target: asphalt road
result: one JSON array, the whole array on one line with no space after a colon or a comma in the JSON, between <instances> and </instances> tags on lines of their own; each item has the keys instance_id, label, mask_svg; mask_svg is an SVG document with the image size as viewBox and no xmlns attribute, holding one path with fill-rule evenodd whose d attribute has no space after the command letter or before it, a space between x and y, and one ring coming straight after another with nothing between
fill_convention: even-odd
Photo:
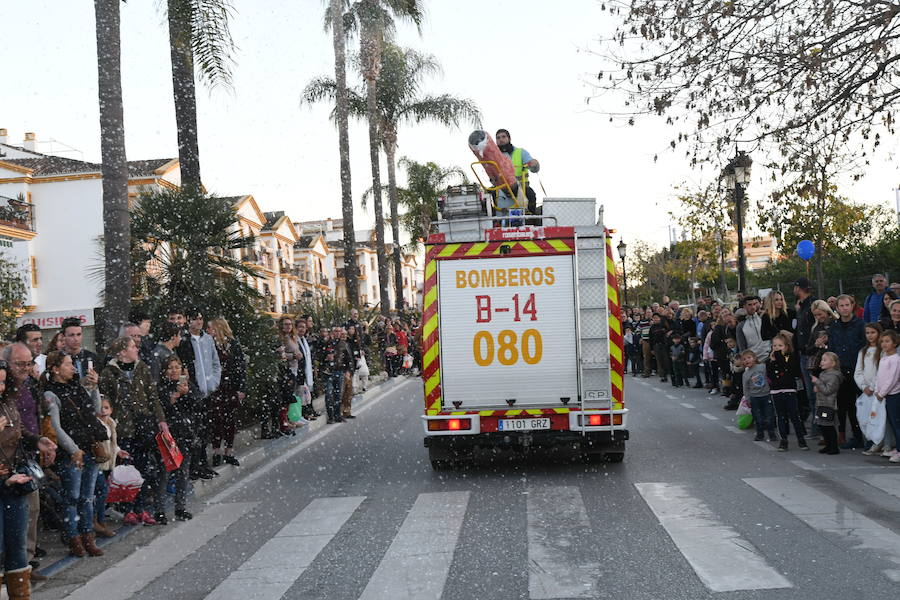
<instances>
[{"instance_id":1,"label":"asphalt road","mask_svg":"<svg viewBox=\"0 0 900 600\"><path fill-rule=\"evenodd\" d=\"M599 464L531 458L444 472L432 472L422 441L420 382L412 380L391 383L358 411L359 418L286 441L283 462L259 469L195 509L197 516L190 524L169 525L163 535L141 537L104 559L82 560L63 579L71 584L43 587L34 597L104 600L286 599L439 599L450 600L547 598L686 599L853 599L891 597L900 593L900 467L852 451L829 457L795 448L783 453L733 428L733 413L721 410L722 398L627 376L626 391L631 437L623 464Z\"/></svg>"}]
</instances>

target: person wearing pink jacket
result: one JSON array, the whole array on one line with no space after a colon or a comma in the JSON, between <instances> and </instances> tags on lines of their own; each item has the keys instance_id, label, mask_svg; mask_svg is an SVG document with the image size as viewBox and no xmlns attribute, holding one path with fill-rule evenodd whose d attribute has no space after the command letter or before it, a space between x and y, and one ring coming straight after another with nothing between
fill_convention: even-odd
<instances>
[{"instance_id":1,"label":"person wearing pink jacket","mask_svg":"<svg viewBox=\"0 0 900 600\"><path fill-rule=\"evenodd\" d=\"M875 393L877 398L884 401L887 414L887 426L891 428L895 439L900 439L900 386L900 357L897 353L897 348L900 343L900 334L892 330L882 332L880 339L882 352L877 375ZM900 450L895 448L890 455L890 463L900 463Z\"/></svg>"}]
</instances>

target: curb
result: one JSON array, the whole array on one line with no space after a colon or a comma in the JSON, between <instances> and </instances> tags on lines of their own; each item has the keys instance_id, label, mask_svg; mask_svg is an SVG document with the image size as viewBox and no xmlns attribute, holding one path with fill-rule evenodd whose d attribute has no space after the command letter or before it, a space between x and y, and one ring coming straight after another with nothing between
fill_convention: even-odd
<instances>
[{"instance_id":1,"label":"curb","mask_svg":"<svg viewBox=\"0 0 900 600\"><path fill-rule=\"evenodd\" d=\"M213 494L239 478L251 468L263 462L269 456L283 452L286 448L300 442L309 435L303 432L314 432L326 426L325 418L321 418L300 429L300 435L268 440L259 439L259 425L239 431L235 439L235 456L240 460L241 466L224 465L213 469L221 475L211 480L199 480L191 482L189 497L196 501L200 500ZM78 561L83 559L68 555L35 571L35 573L51 578ZM360 401L364 402L382 391L383 386L391 381L385 372L370 377L368 387L363 393ZM120 542L142 526L138 525L121 525L112 538L96 538L96 544L101 548ZM317 411L324 413L324 396L320 396L311 401ZM33 585L33 589L39 589L43 582ZM167 497L167 505L173 500ZM398 378L393 381L403 380Z\"/></svg>"}]
</instances>

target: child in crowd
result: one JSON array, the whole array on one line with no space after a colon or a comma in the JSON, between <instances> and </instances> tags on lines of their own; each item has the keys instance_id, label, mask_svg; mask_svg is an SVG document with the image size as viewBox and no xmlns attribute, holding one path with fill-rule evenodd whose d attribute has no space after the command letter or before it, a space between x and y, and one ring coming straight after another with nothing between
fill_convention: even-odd
<instances>
[{"instance_id":1,"label":"child in crowd","mask_svg":"<svg viewBox=\"0 0 900 600\"><path fill-rule=\"evenodd\" d=\"M696 378L696 382L693 387L696 388L704 388L701 376L701 365L703 349L700 344L700 338L693 336L689 338L689 344L687 357L688 383L691 378Z\"/></svg>"},{"instance_id":2,"label":"child in crowd","mask_svg":"<svg viewBox=\"0 0 900 600\"><path fill-rule=\"evenodd\" d=\"M781 331L772 338L772 349L769 360L766 364L766 371L770 386L770 394L774 407L780 439L779 451L788 451L789 420L793 425L799 447L803 450L809 450L805 437L806 433L805 427L799 415L799 408L796 390L796 381L800 374L799 355L794 351L792 343L792 333L785 331Z\"/></svg>"},{"instance_id":3,"label":"child in crowd","mask_svg":"<svg viewBox=\"0 0 900 600\"><path fill-rule=\"evenodd\" d=\"M192 421L197 409L198 400L189 389L187 373L177 355L172 355L163 360L158 386L159 400L163 407L170 431L183 457L180 467L169 475L175 479L175 520L186 521L192 519L192 514L186 511L186 497L191 461L190 449L197 442ZM167 518L164 513L157 513L154 518L158 523L167 524Z\"/></svg>"},{"instance_id":4,"label":"child in crowd","mask_svg":"<svg viewBox=\"0 0 900 600\"><path fill-rule=\"evenodd\" d=\"M769 441L778 441L775 432L774 413L765 366L758 363L755 353L751 350L746 350L739 355L743 369L742 380L744 395L749 401L756 426L756 435L753 441L763 441L767 432Z\"/></svg>"},{"instance_id":5,"label":"child in crowd","mask_svg":"<svg viewBox=\"0 0 900 600\"><path fill-rule=\"evenodd\" d=\"M671 336L672 344L669 350L672 364L672 383L673 387L681 387L685 382L687 378L687 352L682 342L682 335L676 332Z\"/></svg>"},{"instance_id":6,"label":"child in crowd","mask_svg":"<svg viewBox=\"0 0 900 600\"><path fill-rule=\"evenodd\" d=\"M881 358L878 368L875 393L877 398L884 401L887 414L887 422L886 429L890 428L899 447L900 445L900 356L897 352L897 348L900 343L900 334L893 330L883 331L880 338ZM896 448L888 454L891 463L900 463L900 448Z\"/></svg>"},{"instance_id":7,"label":"child in crowd","mask_svg":"<svg viewBox=\"0 0 900 600\"><path fill-rule=\"evenodd\" d=\"M882 326L878 323L870 323L865 326L865 334L866 346L861 349L857 358L854 374L854 382L868 402L874 397L877 378L877 371L881 356L880 337L883 331ZM880 455L885 449L892 449L894 445L893 435L890 427L886 426L883 439L877 444L871 443L861 454L868 456Z\"/></svg>"},{"instance_id":8,"label":"child in crowd","mask_svg":"<svg viewBox=\"0 0 900 600\"><path fill-rule=\"evenodd\" d=\"M815 422L822 434L826 444L818 452L825 454L834 455L840 453L836 428L837 394L844 377L840 370L840 362L838 356L831 351L822 353L819 365L820 373L812 378L816 395L816 407Z\"/></svg>"},{"instance_id":9,"label":"child in crowd","mask_svg":"<svg viewBox=\"0 0 900 600\"><path fill-rule=\"evenodd\" d=\"M109 478L118 458L126 459L130 457L128 453L118 447L116 433L116 422L112 417L112 407L107 397L101 397L101 410L97 415L99 420L106 430L109 438L102 443L105 447L109 459L99 465L99 469L95 486L95 506L93 530L100 537L112 537L116 534L105 524L106 502L109 490Z\"/></svg>"}]
</instances>

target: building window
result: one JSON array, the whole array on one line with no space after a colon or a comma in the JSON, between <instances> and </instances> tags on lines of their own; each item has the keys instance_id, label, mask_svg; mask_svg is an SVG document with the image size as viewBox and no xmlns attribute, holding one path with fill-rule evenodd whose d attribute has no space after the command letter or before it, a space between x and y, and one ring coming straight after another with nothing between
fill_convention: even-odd
<instances>
[{"instance_id":1,"label":"building window","mask_svg":"<svg viewBox=\"0 0 900 600\"><path fill-rule=\"evenodd\" d=\"M377 286L373 285L372 288L372 296L373 298L377 298Z\"/></svg>"},{"instance_id":2,"label":"building window","mask_svg":"<svg viewBox=\"0 0 900 600\"><path fill-rule=\"evenodd\" d=\"M375 271L376 267L376 262L374 257L371 257L370 260L370 264L372 271Z\"/></svg>"}]
</instances>

